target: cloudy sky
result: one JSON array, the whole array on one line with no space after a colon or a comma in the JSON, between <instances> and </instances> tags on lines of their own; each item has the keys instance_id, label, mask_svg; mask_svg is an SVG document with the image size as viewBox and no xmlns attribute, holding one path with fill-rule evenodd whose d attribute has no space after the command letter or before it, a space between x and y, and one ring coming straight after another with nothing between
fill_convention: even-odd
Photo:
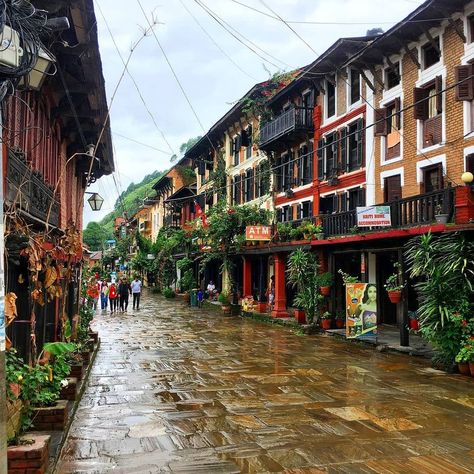
<instances>
[{"instance_id":1,"label":"cloudy sky","mask_svg":"<svg viewBox=\"0 0 474 474\"><path fill-rule=\"evenodd\" d=\"M268 78L271 73L291 69L310 63L340 37L364 35L368 28L380 27L386 30L423 2L418 0L132 0L94 0L99 30L99 40L109 103L118 84L118 88L111 106L111 117L116 167L116 179L119 190L125 190L131 182L139 182L147 173L168 168L171 153L178 153L180 144L210 128L252 85ZM85 222L99 219L112 210L118 194L111 176L98 181L90 190L98 192L106 199L100 214L85 210ZM196 118L166 60L164 51L196 113ZM154 33L144 38L142 33L148 26L155 21ZM130 59L128 69L133 79L126 73L119 84L124 68L120 54L125 62ZM308 43L309 47L276 16L290 22L291 27ZM147 15L142 14L140 3Z\"/></svg>"}]
</instances>

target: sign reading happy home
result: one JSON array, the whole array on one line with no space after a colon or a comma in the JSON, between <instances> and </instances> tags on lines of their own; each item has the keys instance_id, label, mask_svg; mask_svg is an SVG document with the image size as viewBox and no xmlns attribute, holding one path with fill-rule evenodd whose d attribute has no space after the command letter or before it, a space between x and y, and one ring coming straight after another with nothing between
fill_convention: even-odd
<instances>
[{"instance_id":1,"label":"sign reading happy home","mask_svg":"<svg viewBox=\"0 0 474 474\"><path fill-rule=\"evenodd\" d=\"M246 226L246 241L271 241L271 226L254 225L256 226Z\"/></svg>"},{"instance_id":2,"label":"sign reading happy home","mask_svg":"<svg viewBox=\"0 0 474 474\"><path fill-rule=\"evenodd\" d=\"M372 206L368 207L357 207L357 227L370 227L391 226L391 221L390 206Z\"/></svg>"}]
</instances>

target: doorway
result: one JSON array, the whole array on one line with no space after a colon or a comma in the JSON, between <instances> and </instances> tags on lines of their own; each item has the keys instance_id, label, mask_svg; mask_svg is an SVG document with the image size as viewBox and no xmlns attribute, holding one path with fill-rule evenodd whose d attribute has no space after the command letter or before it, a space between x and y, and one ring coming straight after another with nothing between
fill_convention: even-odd
<instances>
[{"instance_id":1,"label":"doorway","mask_svg":"<svg viewBox=\"0 0 474 474\"><path fill-rule=\"evenodd\" d=\"M382 324L397 325L397 305L390 302L388 295L384 288L384 284L389 276L394 273L394 264L397 260L398 256L396 252L384 252L376 254L376 283L379 290L377 294L378 320L378 324Z\"/></svg>"}]
</instances>

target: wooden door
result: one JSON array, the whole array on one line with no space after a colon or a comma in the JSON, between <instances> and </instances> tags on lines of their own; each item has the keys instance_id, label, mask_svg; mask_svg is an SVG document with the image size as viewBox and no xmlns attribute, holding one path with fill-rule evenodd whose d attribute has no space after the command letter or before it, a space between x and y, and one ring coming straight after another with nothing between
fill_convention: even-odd
<instances>
[{"instance_id":1,"label":"wooden door","mask_svg":"<svg viewBox=\"0 0 474 474\"><path fill-rule=\"evenodd\" d=\"M384 178L384 198L385 202L391 202L396 200L401 199L402 195L401 184L401 175L396 175Z\"/></svg>"}]
</instances>

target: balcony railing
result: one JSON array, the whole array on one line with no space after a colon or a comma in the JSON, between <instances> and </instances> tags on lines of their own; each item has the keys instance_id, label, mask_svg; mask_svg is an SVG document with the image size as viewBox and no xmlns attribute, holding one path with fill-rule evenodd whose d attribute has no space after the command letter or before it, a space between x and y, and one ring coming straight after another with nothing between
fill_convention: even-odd
<instances>
[{"instance_id":1,"label":"balcony railing","mask_svg":"<svg viewBox=\"0 0 474 474\"><path fill-rule=\"evenodd\" d=\"M55 198L53 190L45 183L41 175L30 168L24 157L15 153L10 150L8 161L8 166L6 178L6 199L9 204L15 205L32 216L44 222L49 221L48 223L55 226L59 226L59 213L60 207L59 203Z\"/></svg>"},{"instance_id":2,"label":"balcony railing","mask_svg":"<svg viewBox=\"0 0 474 474\"><path fill-rule=\"evenodd\" d=\"M260 147L263 147L292 131L301 131L310 132L314 130L313 119L313 108L292 107L271 121L262 126L260 133Z\"/></svg>"},{"instance_id":3,"label":"balcony railing","mask_svg":"<svg viewBox=\"0 0 474 474\"><path fill-rule=\"evenodd\" d=\"M455 188L447 188L447 189L435 191L386 203L379 205L386 206L390 206L391 212L391 227L378 227L362 228L363 231L371 231L392 228L399 228L434 223L436 214L440 213L447 214L451 220L454 214L454 198ZM357 218L356 209L351 211L341 212L330 214L324 214L314 217L290 221L289 223L295 228L299 226L303 220L310 220L315 223L320 222L322 225L325 237L330 237L346 235L362 231L361 230L357 228Z\"/></svg>"}]
</instances>

